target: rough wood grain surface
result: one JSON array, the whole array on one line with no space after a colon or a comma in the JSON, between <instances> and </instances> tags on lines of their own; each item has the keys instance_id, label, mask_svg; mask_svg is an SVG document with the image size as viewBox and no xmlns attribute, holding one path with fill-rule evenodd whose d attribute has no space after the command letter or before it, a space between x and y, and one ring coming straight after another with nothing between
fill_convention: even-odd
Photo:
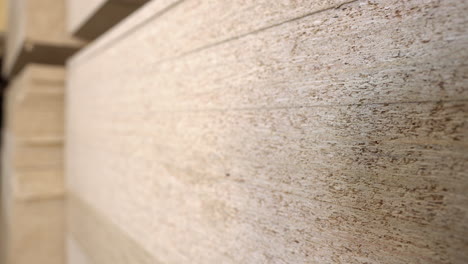
<instances>
[{"instance_id":1,"label":"rough wood grain surface","mask_svg":"<svg viewBox=\"0 0 468 264\"><path fill-rule=\"evenodd\" d=\"M18 73L26 64L30 62L52 64L64 64L65 60L81 47L83 46L84 42L78 39L70 37L65 28L66 24L65 0L9 0L8 5L8 19L9 19L7 32L5 58L3 62L2 71L4 76L10 77Z\"/></svg>"},{"instance_id":2,"label":"rough wood grain surface","mask_svg":"<svg viewBox=\"0 0 468 264\"><path fill-rule=\"evenodd\" d=\"M155 19L143 23L122 35L111 33L76 56L69 65L66 167L68 187L77 198L95 209L107 222L163 263L464 263L468 261L468 101L467 2L459 0L417 0L405 1L387 0L383 1L352 1L344 5L334 2L325 7L307 9L304 2L278 10L277 16L254 16L253 9L233 8L241 2L231 1L218 5L195 5L195 1L180 1ZM96 233L78 239L84 248L94 245L101 228L95 227ZM182 20L192 16L202 22L189 28ZM224 18L218 8L233 5ZM112 255L112 249L103 248L95 254ZM232 23L245 15L252 19L244 23ZM79 230L81 221L71 221L71 227Z\"/></svg>"},{"instance_id":3,"label":"rough wood grain surface","mask_svg":"<svg viewBox=\"0 0 468 264\"><path fill-rule=\"evenodd\" d=\"M112 46L133 46L135 40L142 43L146 51L151 52L152 56L142 56L142 52L131 54L144 64L146 59L155 59L162 60L175 57L209 47L216 43L221 43L244 36L253 32L262 30L322 11L335 8L354 0L329 0L309 1L305 0L269 1L257 1L253 0L241 1L220 1L212 0L208 1L200 0L193 1L179 0L160 0L151 2L124 23L100 40L94 43L72 61L89 61L88 59L112 52ZM151 35L146 34L146 30L140 30L140 28L150 29Z\"/></svg>"}]
</instances>

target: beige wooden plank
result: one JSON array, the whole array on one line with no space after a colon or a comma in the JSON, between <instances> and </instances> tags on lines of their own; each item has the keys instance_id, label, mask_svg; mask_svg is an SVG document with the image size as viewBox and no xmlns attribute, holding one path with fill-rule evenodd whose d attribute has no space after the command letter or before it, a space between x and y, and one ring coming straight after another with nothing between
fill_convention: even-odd
<instances>
[{"instance_id":1,"label":"beige wooden plank","mask_svg":"<svg viewBox=\"0 0 468 264\"><path fill-rule=\"evenodd\" d=\"M19 171L13 167L11 151L15 149L6 135L3 140L2 149L2 171L1 218L0 222L2 233L0 242L2 263L8 264L49 263L64 263L64 212L63 199L64 195L63 180L63 171L40 170L24 171Z\"/></svg>"},{"instance_id":2,"label":"beige wooden plank","mask_svg":"<svg viewBox=\"0 0 468 264\"><path fill-rule=\"evenodd\" d=\"M22 169L27 170L31 170L45 168L61 168L63 161L63 142L40 143L20 142L15 142L13 138L11 144L13 144L12 148L13 150L9 154L12 158L11 162L14 168L20 170Z\"/></svg>"},{"instance_id":3,"label":"beige wooden plank","mask_svg":"<svg viewBox=\"0 0 468 264\"><path fill-rule=\"evenodd\" d=\"M65 30L65 0L43 0L39 1L31 0L10 0L8 4L9 9L8 14L9 19L7 33L5 60L4 60L2 72L4 76L10 77L16 74L29 62L53 64L64 64L67 57L83 46L84 42L75 38L70 37Z\"/></svg>"},{"instance_id":4,"label":"beige wooden plank","mask_svg":"<svg viewBox=\"0 0 468 264\"><path fill-rule=\"evenodd\" d=\"M34 64L29 64L13 81L7 89L6 96L5 120L7 128L14 134L15 140L23 140L55 141L63 139L64 109L64 77L65 73L63 67Z\"/></svg>"},{"instance_id":5,"label":"beige wooden plank","mask_svg":"<svg viewBox=\"0 0 468 264\"><path fill-rule=\"evenodd\" d=\"M16 149L5 136L2 146L2 191L1 200L2 204L0 221L2 232L1 239L2 263L8 264L47 263L64 263L64 214L63 199L64 195L63 180L63 170L54 170L49 169L19 170L14 167L11 151Z\"/></svg>"},{"instance_id":6,"label":"beige wooden plank","mask_svg":"<svg viewBox=\"0 0 468 264\"><path fill-rule=\"evenodd\" d=\"M11 211L5 220L3 218L2 225L6 224L7 233L2 238L2 247L4 247L5 253L2 257L5 264L28 264L32 263L49 264L65 264L64 234L65 225L63 200L58 200L46 200L26 202L15 202L11 205Z\"/></svg>"},{"instance_id":7,"label":"beige wooden plank","mask_svg":"<svg viewBox=\"0 0 468 264\"><path fill-rule=\"evenodd\" d=\"M9 171L3 174L3 178L9 178L9 180L3 182L5 188L12 189L9 192L13 199L22 200L50 199L51 198L63 197L64 193L63 152L63 146L62 142L51 144L15 142L14 137L2 143L6 147L2 154L8 157L8 161Z\"/></svg>"},{"instance_id":8,"label":"beige wooden plank","mask_svg":"<svg viewBox=\"0 0 468 264\"><path fill-rule=\"evenodd\" d=\"M64 179L63 170L60 168L45 168L47 169L35 170L16 170L15 182L15 197L19 200L34 200L55 199L64 197L65 192L64 189Z\"/></svg>"},{"instance_id":9,"label":"beige wooden plank","mask_svg":"<svg viewBox=\"0 0 468 264\"><path fill-rule=\"evenodd\" d=\"M330 0L308 1L303 0L297 1L290 0L282 1L232 1L198 0L194 1L160 0L152 1L142 10L129 17L125 23L121 24L100 40L92 44L75 56L74 61L82 61L93 60L100 53L112 52L111 46L120 46L125 43L117 41L128 36L143 43L146 51L152 54L152 58L164 59L176 56L220 42L237 37L290 20L325 10L332 9L348 2L352 2L356 0ZM142 26L152 28L150 36L139 30Z\"/></svg>"},{"instance_id":10,"label":"beige wooden plank","mask_svg":"<svg viewBox=\"0 0 468 264\"><path fill-rule=\"evenodd\" d=\"M2 145L1 214L2 235L0 244L2 248L2 263L9 264L47 263L58 264L65 262L64 239L64 215L63 138L63 101L64 71L62 67L58 67L30 64L16 77L8 88L5 100L5 109L6 121L3 131Z\"/></svg>"},{"instance_id":11,"label":"beige wooden plank","mask_svg":"<svg viewBox=\"0 0 468 264\"><path fill-rule=\"evenodd\" d=\"M12 98L11 103L7 102L8 107L7 108L16 106L19 103L25 102L26 104L30 102L27 96L33 96L33 102L34 100L34 96L45 96L49 95L51 96L63 94L64 86L65 72L64 67L41 64L29 63L10 83L11 88L7 88L8 92L8 96ZM40 100L44 100L44 98L40 98ZM40 103L36 105L41 105Z\"/></svg>"},{"instance_id":12,"label":"beige wooden plank","mask_svg":"<svg viewBox=\"0 0 468 264\"><path fill-rule=\"evenodd\" d=\"M69 188L143 248L166 263L466 263L467 231L467 117L466 35L466 2L457 0L441 1L389 1L357 1L252 33L259 20L253 19L234 29L232 35L215 34L217 27L188 33L183 20L193 14L205 14L203 21L216 21L220 12L217 5L204 9L189 5L197 2L181 2L156 19L145 22L134 31L123 31L123 37L112 32L75 58L69 67L67 173ZM236 17L227 15L225 26ZM168 28L174 28L170 36L165 35Z\"/></svg>"},{"instance_id":13,"label":"beige wooden plank","mask_svg":"<svg viewBox=\"0 0 468 264\"><path fill-rule=\"evenodd\" d=\"M419 1L411 1L402 6L398 1L387 1L386 6L351 4L341 9L322 13L280 26L177 59L161 62L159 56L153 56L152 46L134 36L123 40L112 48L83 63L73 64L69 67L72 85L87 87L98 86L100 90L110 89L116 93L124 93L128 102L145 102L151 110L169 109L238 108L264 106L273 107L380 102L435 100L444 100L467 97L468 68L464 62L468 54L463 47L467 45L465 16L468 6L458 1L445 1L441 3L430 1L422 9ZM147 25L139 34L149 37L153 36L154 26ZM434 33L429 41L422 39L429 26Z\"/></svg>"},{"instance_id":14,"label":"beige wooden plank","mask_svg":"<svg viewBox=\"0 0 468 264\"><path fill-rule=\"evenodd\" d=\"M69 33L81 38L89 40L95 39L117 24L148 1L149 0L100 0L96 1L90 0L67 0L67 29Z\"/></svg>"},{"instance_id":15,"label":"beige wooden plank","mask_svg":"<svg viewBox=\"0 0 468 264\"><path fill-rule=\"evenodd\" d=\"M462 250L466 242L467 146L466 134L467 103L429 103L351 106L335 108L314 108L186 113L157 113L137 115L123 123L116 118L121 113L102 109L100 116L71 128L67 177L70 188L111 218L164 262L175 263L195 258L194 263L224 262L229 263L252 263L280 258L293 263L351 261L394 263L414 262L447 263L466 258ZM207 256L207 250L216 250Z\"/></svg>"},{"instance_id":16,"label":"beige wooden plank","mask_svg":"<svg viewBox=\"0 0 468 264\"><path fill-rule=\"evenodd\" d=\"M5 112L6 118L3 155L7 158L4 163L7 168L3 175L3 186L8 189L8 194L14 199L27 200L42 199L54 197L62 197L64 192L63 173L63 133L64 97L63 93L64 87L64 71L62 67L31 64L24 69L14 80L8 89L5 99Z\"/></svg>"},{"instance_id":17,"label":"beige wooden plank","mask_svg":"<svg viewBox=\"0 0 468 264\"><path fill-rule=\"evenodd\" d=\"M14 119L12 128L18 135L18 137L26 139L43 138L62 138L63 132L63 112L58 112L54 111L44 112L36 111L38 112L28 111L22 111L18 113Z\"/></svg>"}]
</instances>

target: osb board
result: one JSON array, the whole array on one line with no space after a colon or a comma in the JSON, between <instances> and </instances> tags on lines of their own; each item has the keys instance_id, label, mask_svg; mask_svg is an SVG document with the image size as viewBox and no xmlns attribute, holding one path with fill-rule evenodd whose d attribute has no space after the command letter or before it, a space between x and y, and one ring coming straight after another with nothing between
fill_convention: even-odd
<instances>
[{"instance_id":1,"label":"osb board","mask_svg":"<svg viewBox=\"0 0 468 264\"><path fill-rule=\"evenodd\" d=\"M129 15L148 1L149 0L100 0L96 1L92 0L67 0L67 26L68 32L81 38L91 40L97 38Z\"/></svg>"},{"instance_id":2,"label":"osb board","mask_svg":"<svg viewBox=\"0 0 468 264\"><path fill-rule=\"evenodd\" d=\"M59 141L63 139L64 114L64 85L65 72L63 67L37 64L29 64L12 82L6 90L5 101L5 126L14 136L16 140L24 141L25 140L43 142L45 143Z\"/></svg>"},{"instance_id":3,"label":"osb board","mask_svg":"<svg viewBox=\"0 0 468 264\"><path fill-rule=\"evenodd\" d=\"M167 46L157 44L167 28L180 29L173 21L187 2L181 2L153 21L148 22L111 45L102 40L74 58L69 68L67 131L67 178L70 190L162 263L465 263L468 259L468 175L467 126L468 112L466 50L468 4L464 1L388 1L357 1L271 26L222 41L214 42L195 26L191 34L206 42L201 49L185 35L169 37ZM213 7L199 13L201 22L220 12ZM85 237L81 243L93 245L93 237Z\"/></svg>"},{"instance_id":4,"label":"osb board","mask_svg":"<svg viewBox=\"0 0 468 264\"><path fill-rule=\"evenodd\" d=\"M330 0L310 1L304 0L294 1L290 0L284 1L235 1L197 0L193 1L179 0L159 0L150 2L132 15L123 23L109 32L103 37L90 44L86 50L80 51L80 55L75 57L73 61L86 61L98 54L110 52L115 44L120 47L126 43L131 46L133 42L127 43L131 39L141 41L146 50L152 54L151 58L157 58L161 60L177 57L195 50L203 49L209 47L214 43L223 42L240 37L249 33L261 30L325 10L336 8L347 2L351 2L354 0ZM141 52L132 54L145 65L148 56L142 56ZM151 28L151 36L138 29L143 28Z\"/></svg>"},{"instance_id":5,"label":"osb board","mask_svg":"<svg viewBox=\"0 0 468 264\"><path fill-rule=\"evenodd\" d=\"M294 111L249 111L238 113L161 114L145 120L139 118L127 125L135 127L144 121L153 125L145 131L113 129L107 134L102 126L94 126L95 140L85 139L72 144L68 181L72 188L109 216L150 251L169 262L185 262L176 252L183 252L201 263L265 261L278 258L298 263L315 260L322 263L340 260L347 263L361 259L371 262L393 263L433 261L448 262L466 258L466 176L467 167L466 128L462 129L468 108L466 103L433 104L345 107L337 110L309 109ZM239 254L240 249L255 249L259 255L248 251ZM206 252L215 249L220 253L207 256ZM401 121L401 114L408 117Z\"/></svg>"},{"instance_id":6,"label":"osb board","mask_svg":"<svg viewBox=\"0 0 468 264\"><path fill-rule=\"evenodd\" d=\"M8 23L5 58L2 71L3 75L10 77L19 72L28 62L52 64L64 64L65 60L84 44L84 42L75 38L70 37L66 31L66 23L65 0L43 0L39 1L31 0L10 0L8 4Z\"/></svg>"},{"instance_id":7,"label":"osb board","mask_svg":"<svg viewBox=\"0 0 468 264\"><path fill-rule=\"evenodd\" d=\"M11 210L8 215L2 219L2 224L6 231L1 238L1 246L4 253L1 257L4 264L29 264L33 263L42 264L65 264L65 224L64 201L60 199L57 200L46 200L23 202L15 202L11 205Z\"/></svg>"}]
</instances>

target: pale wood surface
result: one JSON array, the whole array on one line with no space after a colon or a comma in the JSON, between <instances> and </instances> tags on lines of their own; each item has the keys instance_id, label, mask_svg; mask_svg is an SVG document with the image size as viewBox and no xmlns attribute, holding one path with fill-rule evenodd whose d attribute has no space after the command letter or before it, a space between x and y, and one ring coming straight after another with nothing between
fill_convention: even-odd
<instances>
[{"instance_id":1,"label":"pale wood surface","mask_svg":"<svg viewBox=\"0 0 468 264\"><path fill-rule=\"evenodd\" d=\"M9 139L4 141L5 150L2 154L8 157L8 161L11 168L4 176L9 178L9 185L5 184L4 188L12 188L10 195L15 199L22 200L33 200L42 199L59 198L64 196L63 156L63 142L58 142L50 144L22 142L14 139L11 135Z\"/></svg>"},{"instance_id":2,"label":"pale wood surface","mask_svg":"<svg viewBox=\"0 0 468 264\"><path fill-rule=\"evenodd\" d=\"M151 52L152 56L143 56L142 52L132 53L136 60L141 60L142 64L146 63L145 59L162 60L182 55L187 52L205 48L215 43L237 38L243 35L279 24L310 14L337 7L352 0L329 0L309 1L305 0L293 1L257 1L253 0L243 1L234 1L198 0L192 1L159 0L151 2L137 12L123 24L98 41L93 43L78 56L74 57L72 61L88 61L92 57L98 57L112 51L112 46L132 46L134 42L139 41L147 52ZM138 30L142 27L150 29L151 34L144 33L148 30ZM87 63L80 63L84 66Z\"/></svg>"},{"instance_id":3,"label":"pale wood surface","mask_svg":"<svg viewBox=\"0 0 468 264\"><path fill-rule=\"evenodd\" d=\"M5 97L5 125L2 151L5 159L4 166L6 166L3 176L3 188L10 189L8 194L14 199L25 200L43 199L63 196L64 192L63 162L64 90L64 81L65 73L63 67L43 65L30 64L15 78L7 89Z\"/></svg>"},{"instance_id":4,"label":"pale wood surface","mask_svg":"<svg viewBox=\"0 0 468 264\"><path fill-rule=\"evenodd\" d=\"M337 8L338 2L306 8L305 2L285 7L278 2L263 5L230 1L207 4L191 1L179 2L154 19L133 27L123 25L107 35L72 59L69 65L67 132L67 179L70 190L126 236L163 263L465 263L468 259L468 139L468 86L466 59L468 3L460 0L436 1L386 1L353 1ZM84 247L94 245L100 229L79 241ZM113 250L103 247L100 251L86 251L91 256L112 256ZM81 221L71 221L71 228L80 228Z\"/></svg>"}]
</instances>

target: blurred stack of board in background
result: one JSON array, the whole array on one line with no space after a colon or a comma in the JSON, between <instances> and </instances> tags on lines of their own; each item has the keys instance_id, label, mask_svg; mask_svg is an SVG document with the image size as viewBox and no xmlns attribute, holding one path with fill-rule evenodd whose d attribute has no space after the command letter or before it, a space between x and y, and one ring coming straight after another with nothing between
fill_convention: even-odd
<instances>
[{"instance_id":1,"label":"blurred stack of board in background","mask_svg":"<svg viewBox=\"0 0 468 264\"><path fill-rule=\"evenodd\" d=\"M55 264L64 263L64 227L65 223L64 204L63 146L64 98L64 79L65 73L63 67L28 63L11 82L6 92L4 112L5 116L5 125L3 131L2 166L2 242L4 263L50 263Z\"/></svg>"},{"instance_id":2,"label":"blurred stack of board in background","mask_svg":"<svg viewBox=\"0 0 468 264\"><path fill-rule=\"evenodd\" d=\"M2 75L10 81L4 96L4 125L2 133L2 235L1 239L2 251L2 263L7 264L45 263L56 264L65 264L65 248L64 244L65 226L65 194L63 164L65 67L66 59L84 45L84 41L70 36L66 31L65 4L64 0L13 0L8 2L8 23L5 46L6 46L2 70Z\"/></svg>"},{"instance_id":3,"label":"blurred stack of board in background","mask_svg":"<svg viewBox=\"0 0 468 264\"><path fill-rule=\"evenodd\" d=\"M40 0L9 0L1 3L7 9L4 13L8 18L5 35L2 42L5 47L2 51L2 77L8 85L2 86L3 105L1 188L1 204L0 263L5 264L66 264L66 194L64 180L64 132L65 90L66 75L65 66L67 59L88 43L103 33L146 1L122 1Z\"/></svg>"}]
</instances>

